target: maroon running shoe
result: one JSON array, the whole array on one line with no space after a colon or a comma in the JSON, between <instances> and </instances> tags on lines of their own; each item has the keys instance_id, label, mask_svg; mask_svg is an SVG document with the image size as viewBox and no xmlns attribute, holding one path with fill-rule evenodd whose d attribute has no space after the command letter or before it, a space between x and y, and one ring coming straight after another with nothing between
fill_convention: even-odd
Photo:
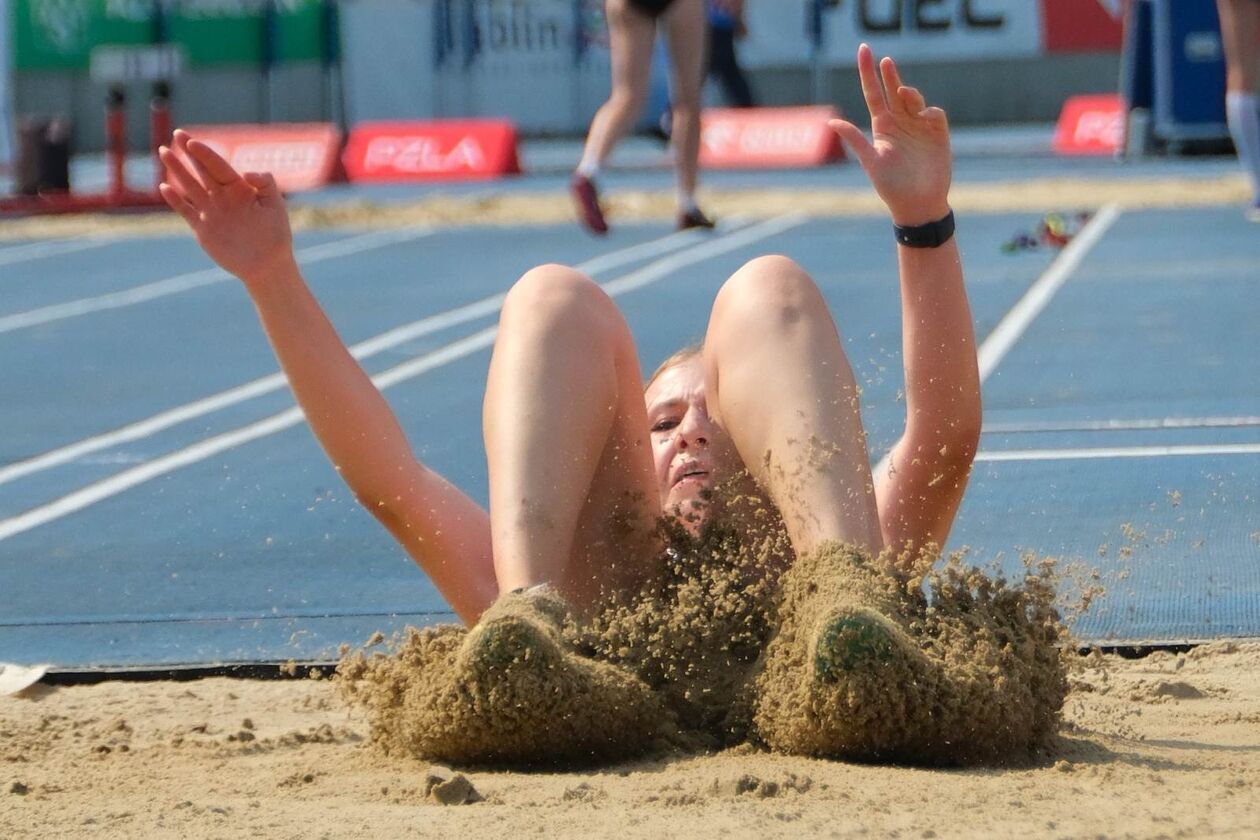
<instances>
[{"instance_id":1,"label":"maroon running shoe","mask_svg":"<svg viewBox=\"0 0 1260 840\"><path fill-rule=\"evenodd\" d=\"M570 183L570 189L577 208L580 221L592 233L596 235L606 235L609 229L600 205L597 189L592 179L576 173Z\"/></svg>"},{"instance_id":2,"label":"maroon running shoe","mask_svg":"<svg viewBox=\"0 0 1260 840\"><path fill-rule=\"evenodd\" d=\"M703 229L713 229L715 226L715 222L707 217L703 212L698 209L694 209L689 211L679 213L677 221L677 229L681 231L698 228Z\"/></svg>"}]
</instances>

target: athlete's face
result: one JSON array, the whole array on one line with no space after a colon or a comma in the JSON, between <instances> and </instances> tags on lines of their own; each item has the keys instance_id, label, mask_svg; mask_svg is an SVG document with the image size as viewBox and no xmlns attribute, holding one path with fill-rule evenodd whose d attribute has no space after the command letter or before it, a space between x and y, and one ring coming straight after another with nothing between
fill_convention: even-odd
<instances>
[{"instance_id":1,"label":"athlete's face","mask_svg":"<svg viewBox=\"0 0 1260 840\"><path fill-rule=\"evenodd\" d=\"M699 356L694 356L662 371L645 393L655 468L663 511L700 523L705 513L704 495L742 464L730 438L711 418L707 408L702 360Z\"/></svg>"}]
</instances>

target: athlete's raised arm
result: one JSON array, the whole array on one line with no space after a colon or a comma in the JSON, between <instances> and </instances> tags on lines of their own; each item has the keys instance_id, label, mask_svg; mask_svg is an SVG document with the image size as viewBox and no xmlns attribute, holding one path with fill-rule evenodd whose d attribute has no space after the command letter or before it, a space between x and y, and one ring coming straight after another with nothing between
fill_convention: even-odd
<instances>
[{"instance_id":1,"label":"athlete's raised arm","mask_svg":"<svg viewBox=\"0 0 1260 840\"><path fill-rule=\"evenodd\" d=\"M898 243L907 416L905 432L890 454L887 469L874 477L881 525L886 545L897 549L945 542L960 504L978 444L981 422L981 402L974 333L957 243L953 237L934 247L913 247ZM947 220L951 212L948 199L952 170L948 124L943 109L927 106L919 90L902 84L894 60L885 57L877 68L869 47L862 44L858 54L860 79L871 118L872 140L853 124L839 119L832 124L857 157L898 227L916 228Z\"/></svg>"},{"instance_id":2,"label":"athlete's raised arm","mask_svg":"<svg viewBox=\"0 0 1260 840\"><path fill-rule=\"evenodd\" d=\"M344 345L300 275L293 253L291 232L283 198L270 174L238 173L208 146L177 130L172 147L160 151L167 175L160 189L165 201L186 220L200 245L217 264L240 279L256 306L264 328L294 393L321 445L354 494L390 531L429 576L462 618L473 619L497 596L492 562L488 516L481 508L442 477L418 462L387 402Z\"/></svg>"}]
</instances>

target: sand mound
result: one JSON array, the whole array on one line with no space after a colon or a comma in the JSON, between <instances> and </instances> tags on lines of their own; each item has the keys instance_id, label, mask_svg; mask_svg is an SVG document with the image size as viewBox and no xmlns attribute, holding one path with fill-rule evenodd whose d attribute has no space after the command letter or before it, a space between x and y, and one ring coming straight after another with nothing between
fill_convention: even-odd
<instances>
[{"instance_id":1,"label":"sand mound","mask_svg":"<svg viewBox=\"0 0 1260 840\"><path fill-rule=\"evenodd\" d=\"M462 764L587 762L623 758L660 749L708 750L749 742L780 752L822 757L934 764L1023 761L1056 732L1068 682L1061 646L1066 634L1055 607L1051 568L1032 566L1018 585L966 565L957 556L939 563L875 558L835 545L785 566L790 550L778 516L759 508L753 528L710 527L698 539L668 525L671 549L643 588L632 595L609 599L589 622L531 620L528 607L505 596L470 634L454 627L410 632L394 655L351 656L339 668L344 694L370 709L373 740L387 751ZM499 650L478 635L507 638Z\"/></svg>"},{"instance_id":2,"label":"sand mound","mask_svg":"<svg viewBox=\"0 0 1260 840\"><path fill-rule=\"evenodd\" d=\"M777 751L826 757L932 764L961 764L1025 759L1055 733L1067 688L1066 669L1059 646L1065 632L1055 609L1049 568L1031 569L1023 584L1014 585L950 558L940 569L905 573L888 556L874 559L835 544L797 562L785 576L777 636L767 648L764 666L756 678L755 733ZM819 651L829 643L850 654L853 661L836 663L837 650ZM878 605L878 616L857 603Z\"/></svg>"},{"instance_id":3,"label":"sand mound","mask_svg":"<svg viewBox=\"0 0 1260 840\"><path fill-rule=\"evenodd\" d=\"M753 505L744 520L752 525L738 529L717 524L695 539L675 523L661 522L670 547L654 574L636 594L609 600L589 624L571 629L570 640L589 655L627 667L658 692L683 727L690 746L719 747L745 740L750 722L748 689L750 675L773 629L772 618L778 594L778 573L791 555L789 542L777 515L763 505Z\"/></svg>"},{"instance_id":4,"label":"sand mound","mask_svg":"<svg viewBox=\"0 0 1260 840\"><path fill-rule=\"evenodd\" d=\"M394 656L356 654L344 660L338 670L343 694L370 710L372 740L389 754L406 754L464 765L481 764L538 765L591 762L631 756L653 748L657 737L670 731L669 719L655 695L626 669L579 656L561 646L560 621L542 613L548 599L508 594L500 598L472 631L449 627L410 632Z\"/></svg>"}]
</instances>

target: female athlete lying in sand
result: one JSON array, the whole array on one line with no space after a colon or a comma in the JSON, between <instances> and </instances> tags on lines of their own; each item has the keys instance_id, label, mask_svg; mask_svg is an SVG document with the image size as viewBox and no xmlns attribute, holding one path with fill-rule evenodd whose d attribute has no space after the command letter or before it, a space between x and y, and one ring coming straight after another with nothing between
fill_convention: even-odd
<instances>
[{"instance_id":1,"label":"female athlete lying in sand","mask_svg":"<svg viewBox=\"0 0 1260 840\"><path fill-rule=\"evenodd\" d=\"M546 670L586 668L557 642L562 612L591 606L603 590L636 588L660 552L658 517L704 512L705 498L718 480L745 468L778 508L797 558L836 542L870 555L943 543L960 504L978 438L982 413L973 332L948 200L951 162L946 115L901 81L891 58L877 66L865 44L857 56L875 142L843 119L831 123L858 158L897 226L916 244L897 246L903 315L907 424L886 472L873 482L853 375L826 304L809 275L785 256L754 258L727 281L714 302L702 351L675 357L643 388L637 351L623 317L603 290L571 268L548 264L525 273L505 298L482 412L491 491L489 513L416 459L388 405L344 347L304 283L294 261L285 206L270 175L236 172L209 148L181 131L160 155L168 171L161 192L215 262L242 280L310 424L347 484L417 562L472 630L463 646L465 671L484 675L504 663L532 659ZM899 633L860 592L847 614L829 613L828 643L848 651L889 650ZM578 680L572 706L556 706L547 713L572 718L576 708L615 708L640 721L649 701L632 685L603 705L590 701L596 685Z\"/></svg>"}]
</instances>

